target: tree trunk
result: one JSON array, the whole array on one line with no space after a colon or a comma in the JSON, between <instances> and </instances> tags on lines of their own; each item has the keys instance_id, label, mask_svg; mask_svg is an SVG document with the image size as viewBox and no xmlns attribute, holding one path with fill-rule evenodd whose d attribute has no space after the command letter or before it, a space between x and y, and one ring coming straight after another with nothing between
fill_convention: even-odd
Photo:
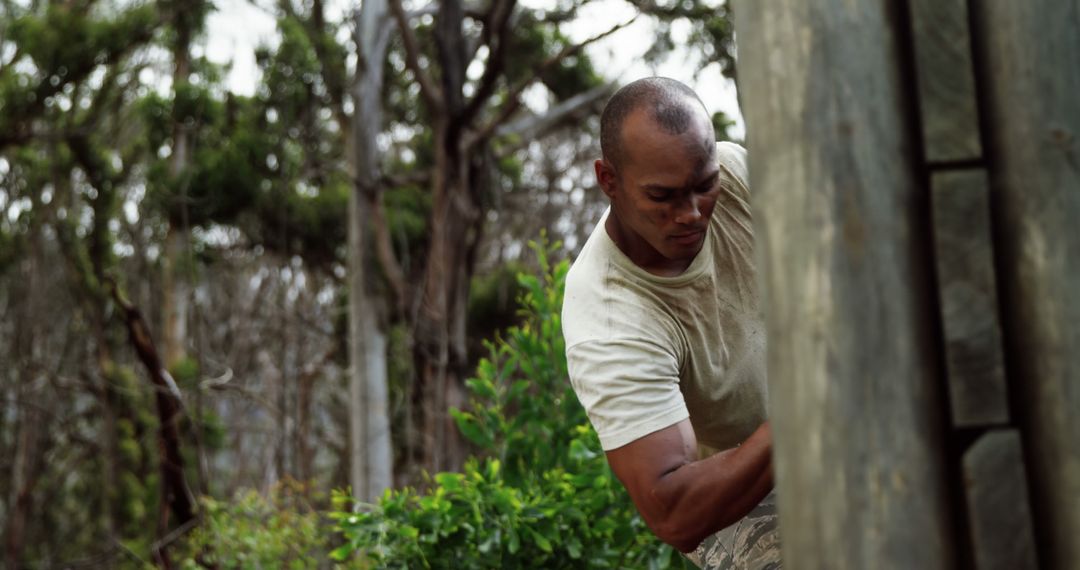
<instances>
[{"instance_id":1,"label":"tree trunk","mask_svg":"<svg viewBox=\"0 0 1080 570\"><path fill-rule=\"evenodd\" d=\"M33 514L34 491L45 463L44 459L47 443L47 431L43 433L42 427L48 424L42 410L47 408L47 403L41 393L43 384L40 348L45 342L40 338L42 319L41 275L42 254L41 217L36 217L30 232L29 259L24 262L25 295L19 315L21 333L14 341L17 357L11 364L17 367L14 377L19 379L15 387L15 401L20 403L15 407L13 444L14 452L10 474L10 493L7 503L6 522L2 525L6 568L19 568L26 530ZM34 212L42 212L42 204L35 199Z\"/></svg>"},{"instance_id":2,"label":"tree trunk","mask_svg":"<svg viewBox=\"0 0 1080 570\"><path fill-rule=\"evenodd\" d=\"M162 285L162 320L164 364L170 368L186 356L185 341L187 337L188 307L190 296L186 272L187 262L187 244L190 238L189 231L170 222L167 231L162 267L163 274ZM175 175L183 170L174 159L172 168ZM180 141L186 141L186 135L178 135ZM178 142L177 147L187 143Z\"/></svg>"},{"instance_id":3,"label":"tree trunk","mask_svg":"<svg viewBox=\"0 0 1080 570\"><path fill-rule=\"evenodd\" d=\"M382 127L381 95L383 80L383 65L388 45L388 11L386 0L365 0L357 16L356 25L356 40L361 55L353 90L354 110L351 128L351 158L355 187L350 196L348 236L349 296L350 459L350 476L354 498L368 502L376 500L392 483L393 458L388 405L387 374L387 347L384 319L380 319L381 304L371 289L375 280L370 244L371 212L379 191L379 175L377 137Z\"/></svg>"},{"instance_id":4,"label":"tree trunk","mask_svg":"<svg viewBox=\"0 0 1080 570\"><path fill-rule=\"evenodd\" d=\"M465 78L465 38L462 30L463 8L460 0L440 1L435 30L441 73L442 109L434 127L435 163L432 185L433 206L429 228L430 240L414 330L414 366L418 379L419 389L415 391L422 417L422 447L421 464L430 472L461 469L466 450L460 434L448 412L450 407L461 407L465 400L463 382L467 364L466 345L466 314L472 258L476 247L480 210L469 157L463 153L465 136L463 87Z\"/></svg>"},{"instance_id":5,"label":"tree trunk","mask_svg":"<svg viewBox=\"0 0 1080 570\"><path fill-rule=\"evenodd\" d=\"M187 215L187 201L186 184L180 180L190 161L191 143L189 129L182 119L176 116L174 108L171 154L169 160L169 176L178 195L172 197L175 202L169 210L181 212L180 220L169 218L163 264L163 333L164 365L169 368L186 356L185 344L187 333L189 292L187 247L190 239ZM172 82L174 96L189 83L191 71L190 46L193 31L189 28L190 16L180 12L194 7L178 1L173 17L175 38L173 49L174 66Z\"/></svg>"},{"instance_id":6,"label":"tree trunk","mask_svg":"<svg viewBox=\"0 0 1080 570\"><path fill-rule=\"evenodd\" d=\"M762 266L768 347L768 368L783 554L787 566L809 569L900 568L953 568L954 541L946 495L943 420L930 266L927 196L918 175L913 110L903 92L901 34L893 4L879 0L743 1L735 9L747 125L756 237Z\"/></svg>"},{"instance_id":7,"label":"tree trunk","mask_svg":"<svg viewBox=\"0 0 1080 570\"><path fill-rule=\"evenodd\" d=\"M448 412L451 407L461 407L465 404L464 379L468 372L466 320L469 288L479 236L481 214L476 188L479 182L468 159L455 152L443 154L437 166L434 209L430 228L431 240L424 277L421 302L415 326L414 360L420 386L417 393L422 402L424 451L422 462L428 471L459 470L465 460L466 448L458 430ZM447 146L456 151L458 147L451 142Z\"/></svg>"}]
</instances>

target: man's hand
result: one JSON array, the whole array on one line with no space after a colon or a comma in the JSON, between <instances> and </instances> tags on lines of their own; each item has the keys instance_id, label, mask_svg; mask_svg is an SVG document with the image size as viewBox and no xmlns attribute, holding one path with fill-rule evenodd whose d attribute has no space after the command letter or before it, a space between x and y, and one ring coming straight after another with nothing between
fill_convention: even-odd
<instances>
[{"instance_id":1,"label":"man's hand","mask_svg":"<svg viewBox=\"0 0 1080 570\"><path fill-rule=\"evenodd\" d=\"M697 441L689 419L607 452L609 465L628 491L642 517L659 538L683 552L692 552L707 536L733 524L750 512L772 490L773 482L771 459L771 432L768 421L764 423L739 447L724 451L703 460L697 460Z\"/></svg>"}]
</instances>

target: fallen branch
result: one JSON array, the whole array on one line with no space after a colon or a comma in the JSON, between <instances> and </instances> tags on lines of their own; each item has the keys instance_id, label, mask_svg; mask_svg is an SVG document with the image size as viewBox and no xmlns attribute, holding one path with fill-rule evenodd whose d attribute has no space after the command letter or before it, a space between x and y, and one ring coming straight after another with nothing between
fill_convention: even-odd
<instances>
[{"instance_id":1,"label":"fallen branch","mask_svg":"<svg viewBox=\"0 0 1080 570\"><path fill-rule=\"evenodd\" d=\"M175 382L163 365L145 320L139 310L125 298L111 277L105 277L110 294L121 310L123 320L127 327L131 344L147 371L153 384L160 426L159 431L159 457L162 476L162 520L167 522L168 514L163 509L171 509L181 529L194 519L194 500L186 480L183 457L181 453L181 441L177 423L184 412L180 392Z\"/></svg>"}]
</instances>

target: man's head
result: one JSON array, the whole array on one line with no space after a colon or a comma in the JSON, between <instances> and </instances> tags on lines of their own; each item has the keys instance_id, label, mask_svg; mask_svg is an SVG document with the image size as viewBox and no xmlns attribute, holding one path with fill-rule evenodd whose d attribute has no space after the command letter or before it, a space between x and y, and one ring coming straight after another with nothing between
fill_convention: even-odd
<instances>
[{"instance_id":1,"label":"man's head","mask_svg":"<svg viewBox=\"0 0 1080 570\"><path fill-rule=\"evenodd\" d=\"M601 145L603 157L594 164L599 185L612 202L606 229L613 240L636 264L651 272L665 274L682 272L701 248L719 189L719 170L715 155L715 133L709 116L700 100L692 90L677 81L664 78L647 78L630 83L618 91L607 104L601 119Z\"/></svg>"}]
</instances>

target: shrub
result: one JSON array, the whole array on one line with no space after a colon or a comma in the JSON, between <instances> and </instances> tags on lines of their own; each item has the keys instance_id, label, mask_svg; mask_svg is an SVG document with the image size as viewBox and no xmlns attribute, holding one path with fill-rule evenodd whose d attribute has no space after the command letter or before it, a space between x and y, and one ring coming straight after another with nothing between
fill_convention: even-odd
<instances>
[{"instance_id":1,"label":"shrub","mask_svg":"<svg viewBox=\"0 0 1080 570\"><path fill-rule=\"evenodd\" d=\"M332 515L346 543L332 553L335 558L380 568L661 568L684 565L683 558L653 536L637 514L624 488L612 475L596 437L568 383L560 316L568 262L549 263L550 254L559 246L530 243L539 258L540 276L520 275L518 279L525 292L520 299L522 323L488 345L489 355L478 364L475 377L468 380L470 408L452 411L461 433L482 450L482 456L468 461L463 473L436 473L426 490L405 489L387 492L377 504L353 507L353 501L344 493L335 494L336 511Z\"/></svg>"},{"instance_id":2,"label":"shrub","mask_svg":"<svg viewBox=\"0 0 1080 570\"><path fill-rule=\"evenodd\" d=\"M220 501L205 497L201 501L203 522L190 533L178 548L180 567L189 570L213 567L224 569L256 569L263 568L300 569L315 568L326 559L329 544L327 525L322 522L320 514L309 507L301 494L298 483L286 482L276 486L266 497L253 490L240 493L230 501Z\"/></svg>"}]
</instances>

